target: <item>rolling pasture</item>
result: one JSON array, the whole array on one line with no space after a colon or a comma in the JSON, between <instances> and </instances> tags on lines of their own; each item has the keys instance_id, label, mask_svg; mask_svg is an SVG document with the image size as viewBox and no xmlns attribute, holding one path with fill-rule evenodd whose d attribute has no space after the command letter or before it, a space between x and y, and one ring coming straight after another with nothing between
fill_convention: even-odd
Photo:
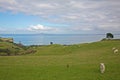
<instances>
[{"instance_id":1,"label":"rolling pasture","mask_svg":"<svg viewBox=\"0 0 120 80\"><path fill-rule=\"evenodd\" d=\"M120 80L120 41L98 41L100 42L86 43L82 44L70 45L64 46L66 45L60 45L55 44L53 45L43 46L31 47L37 51L37 52L33 54L22 55L12 56L0 56L0 80ZM106 67L105 73L101 74L99 69L100 63L104 63ZM115 54L113 53L112 48L115 47L119 49L119 52Z\"/></svg>"}]
</instances>

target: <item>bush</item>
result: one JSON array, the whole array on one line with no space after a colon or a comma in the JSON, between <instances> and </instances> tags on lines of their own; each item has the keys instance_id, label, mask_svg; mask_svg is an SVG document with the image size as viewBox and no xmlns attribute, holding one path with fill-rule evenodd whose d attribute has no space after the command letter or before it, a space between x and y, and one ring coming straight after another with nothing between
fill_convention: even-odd
<instances>
[{"instance_id":1,"label":"bush","mask_svg":"<svg viewBox=\"0 0 120 80\"><path fill-rule=\"evenodd\" d=\"M107 33L106 36L107 39L111 39L114 38L113 34L111 33Z\"/></svg>"}]
</instances>

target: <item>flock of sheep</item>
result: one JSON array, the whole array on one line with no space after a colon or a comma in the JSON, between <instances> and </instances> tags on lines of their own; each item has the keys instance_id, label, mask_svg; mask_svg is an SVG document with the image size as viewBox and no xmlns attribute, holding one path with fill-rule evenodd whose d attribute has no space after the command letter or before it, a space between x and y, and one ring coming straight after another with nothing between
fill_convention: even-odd
<instances>
[{"instance_id":1,"label":"flock of sheep","mask_svg":"<svg viewBox=\"0 0 120 80\"><path fill-rule=\"evenodd\" d=\"M105 64L104 63L100 63L100 72L103 73L105 72ZM119 51L118 48L114 47L113 46L112 50L114 54L118 54ZM69 68L69 64L68 63L66 67Z\"/></svg>"},{"instance_id":2,"label":"flock of sheep","mask_svg":"<svg viewBox=\"0 0 120 80\"><path fill-rule=\"evenodd\" d=\"M105 72L105 64L104 63L100 63L100 72L103 73ZM112 50L114 54L118 54L118 50L119 52L118 48L114 47L113 46Z\"/></svg>"}]
</instances>

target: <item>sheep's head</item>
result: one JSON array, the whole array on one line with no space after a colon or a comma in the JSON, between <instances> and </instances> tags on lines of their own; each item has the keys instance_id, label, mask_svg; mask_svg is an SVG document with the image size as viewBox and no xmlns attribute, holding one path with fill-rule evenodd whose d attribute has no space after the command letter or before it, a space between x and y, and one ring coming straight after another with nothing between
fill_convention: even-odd
<instances>
[{"instance_id":1,"label":"sheep's head","mask_svg":"<svg viewBox=\"0 0 120 80\"><path fill-rule=\"evenodd\" d=\"M100 63L100 65L104 65L104 63Z\"/></svg>"}]
</instances>

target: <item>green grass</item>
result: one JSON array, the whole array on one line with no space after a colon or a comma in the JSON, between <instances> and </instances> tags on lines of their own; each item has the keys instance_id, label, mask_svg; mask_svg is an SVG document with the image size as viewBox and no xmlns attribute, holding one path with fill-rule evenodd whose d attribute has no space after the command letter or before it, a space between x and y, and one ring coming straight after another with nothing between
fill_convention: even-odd
<instances>
[{"instance_id":1,"label":"green grass","mask_svg":"<svg viewBox=\"0 0 120 80\"><path fill-rule=\"evenodd\" d=\"M19 55L23 55L30 54L35 52L35 50L30 47L24 46L20 44L13 43L0 41L0 56L8 56Z\"/></svg>"},{"instance_id":2,"label":"green grass","mask_svg":"<svg viewBox=\"0 0 120 80\"><path fill-rule=\"evenodd\" d=\"M120 80L120 53L119 51L119 54L113 54L112 47L116 47L120 50L120 41L103 41L99 42L89 43L84 44L72 45L68 46L56 45L43 46L37 47L32 47L37 50L37 52L33 54L26 55L20 56L0 56L0 80ZM99 65L101 62L105 63L106 67L106 70L104 74L101 74L99 70ZM67 68L67 65L69 65L69 68Z\"/></svg>"}]
</instances>

